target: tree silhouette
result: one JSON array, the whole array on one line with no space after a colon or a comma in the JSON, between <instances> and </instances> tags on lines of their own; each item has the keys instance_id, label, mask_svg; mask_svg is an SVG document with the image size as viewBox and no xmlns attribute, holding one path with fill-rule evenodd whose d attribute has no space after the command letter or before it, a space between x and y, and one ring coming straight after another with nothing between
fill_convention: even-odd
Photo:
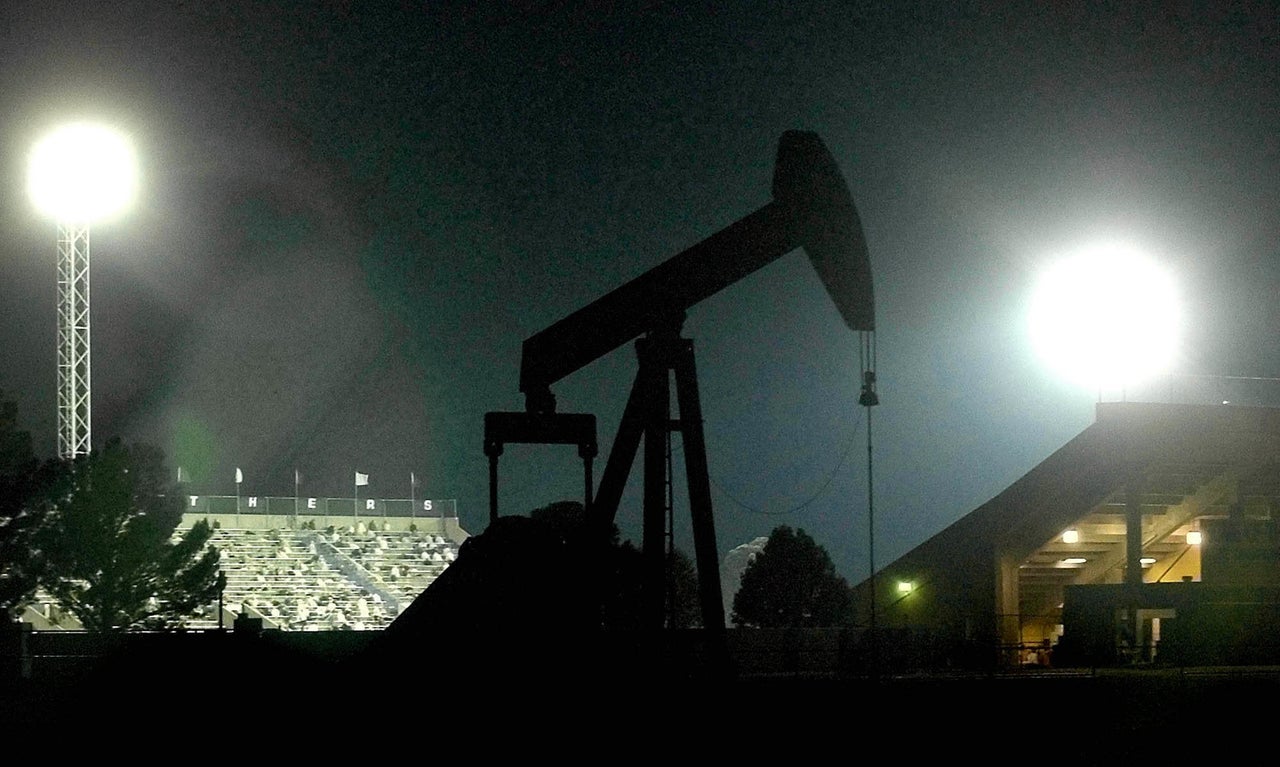
<instances>
[{"instance_id":1,"label":"tree silhouette","mask_svg":"<svg viewBox=\"0 0 1280 767\"><path fill-rule=\"evenodd\" d=\"M116 437L101 448L64 465L48 496L49 516L43 539L50 558L46 587L63 608L73 613L89 631L102 632L137 628L154 629L172 628L217 597L219 550L206 545L212 533L206 519L195 524L175 541L174 533L183 516L182 499L176 488L165 486L169 475L159 450L144 444L126 446Z\"/></svg>"},{"instance_id":2,"label":"tree silhouette","mask_svg":"<svg viewBox=\"0 0 1280 767\"><path fill-rule=\"evenodd\" d=\"M852 622L852 595L848 583L836 573L834 565L826 551L801 529L779 526L772 531L762 551L751 560L743 574L740 588L733 599L732 621L739 626L761 628L846 626Z\"/></svg>"},{"instance_id":3,"label":"tree silhouette","mask_svg":"<svg viewBox=\"0 0 1280 767\"><path fill-rule=\"evenodd\" d=\"M42 506L32 501L49 474L47 467L42 467L33 454L30 433L18 429L16 402L5 399L0 392L0 608L10 620L18 619L21 610L34 596L45 565L43 552L35 541L44 518Z\"/></svg>"},{"instance_id":4,"label":"tree silhouette","mask_svg":"<svg viewBox=\"0 0 1280 767\"><path fill-rule=\"evenodd\" d=\"M554 502L546 506L537 508L530 512L530 518L548 526L565 542L576 546L587 534L587 518L582 502L565 500ZM620 533L615 523L611 528L609 543L615 546L619 544Z\"/></svg>"},{"instance_id":5,"label":"tree silhouette","mask_svg":"<svg viewBox=\"0 0 1280 767\"><path fill-rule=\"evenodd\" d=\"M696 567L691 558L680 549L673 547L668 563L669 590L668 601L669 628L700 628L703 623L698 591L698 577Z\"/></svg>"},{"instance_id":6,"label":"tree silhouette","mask_svg":"<svg viewBox=\"0 0 1280 767\"><path fill-rule=\"evenodd\" d=\"M597 585L602 586L602 622L605 628L635 630L640 628L643 574L643 554L633 543L620 539L620 533L615 523L611 529L605 552L603 582ZM696 570L690 558L678 549L673 549L668 561L667 603L670 628L687 628L699 626L701 621ZM549 526L570 546L589 545L587 520L583 504L577 501L560 501L532 510L530 517ZM582 577L592 577L585 572Z\"/></svg>"}]
</instances>

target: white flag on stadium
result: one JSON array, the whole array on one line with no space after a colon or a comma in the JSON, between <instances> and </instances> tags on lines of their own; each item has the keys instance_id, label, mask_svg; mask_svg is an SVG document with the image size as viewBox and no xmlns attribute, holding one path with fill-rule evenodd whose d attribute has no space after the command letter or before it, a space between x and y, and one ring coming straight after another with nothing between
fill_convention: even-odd
<instances>
[{"instance_id":1,"label":"white flag on stadium","mask_svg":"<svg viewBox=\"0 0 1280 767\"><path fill-rule=\"evenodd\" d=\"M177 469L177 482L182 483L187 480L186 478L186 474L180 465Z\"/></svg>"},{"instance_id":2,"label":"white flag on stadium","mask_svg":"<svg viewBox=\"0 0 1280 767\"><path fill-rule=\"evenodd\" d=\"M411 487L418 487L418 482L415 473L411 471Z\"/></svg>"},{"instance_id":3,"label":"white flag on stadium","mask_svg":"<svg viewBox=\"0 0 1280 767\"><path fill-rule=\"evenodd\" d=\"M368 485L369 481L369 475L364 473L356 472L355 477L355 482L356 486L361 486Z\"/></svg>"},{"instance_id":4,"label":"white flag on stadium","mask_svg":"<svg viewBox=\"0 0 1280 767\"><path fill-rule=\"evenodd\" d=\"M235 480L236 484L241 484L243 481L243 476L242 472L240 468L236 468Z\"/></svg>"}]
</instances>

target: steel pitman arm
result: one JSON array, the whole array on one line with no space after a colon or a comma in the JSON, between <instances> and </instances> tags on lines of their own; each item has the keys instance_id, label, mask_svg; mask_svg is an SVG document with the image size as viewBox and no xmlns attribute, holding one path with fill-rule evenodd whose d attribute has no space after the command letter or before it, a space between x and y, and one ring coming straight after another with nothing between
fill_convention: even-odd
<instances>
[{"instance_id":1,"label":"steel pitman arm","mask_svg":"<svg viewBox=\"0 0 1280 767\"><path fill-rule=\"evenodd\" d=\"M859 216L840 170L819 136L808 131L787 131L779 140L772 187L772 201L750 214L532 336L523 343L520 388L525 395L527 413L554 413L555 403L551 385L638 336L682 318L687 309L799 247L803 247L847 325L853 330L874 331L874 303L869 259Z\"/></svg>"}]
</instances>

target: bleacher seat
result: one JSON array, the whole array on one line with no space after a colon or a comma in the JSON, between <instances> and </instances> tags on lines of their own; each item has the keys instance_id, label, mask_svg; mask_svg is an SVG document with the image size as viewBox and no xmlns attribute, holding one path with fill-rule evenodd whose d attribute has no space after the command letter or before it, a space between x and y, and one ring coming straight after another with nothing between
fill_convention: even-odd
<instances>
[{"instance_id":1,"label":"bleacher seat","mask_svg":"<svg viewBox=\"0 0 1280 767\"><path fill-rule=\"evenodd\" d=\"M439 535L418 532L367 529L362 525L348 527L344 536L335 531L215 529L210 544L219 547L227 580L224 605L244 604L269 627L299 632L336 629L379 630L390 624L453 560L458 546ZM216 605L203 616L187 622L190 628L217 627Z\"/></svg>"}]
</instances>

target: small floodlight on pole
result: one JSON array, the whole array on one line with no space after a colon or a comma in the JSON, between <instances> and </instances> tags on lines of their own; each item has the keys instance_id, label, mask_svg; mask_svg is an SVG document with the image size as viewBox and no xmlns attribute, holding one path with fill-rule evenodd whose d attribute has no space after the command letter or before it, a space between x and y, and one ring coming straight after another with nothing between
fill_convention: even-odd
<instances>
[{"instance_id":1,"label":"small floodlight on pole","mask_svg":"<svg viewBox=\"0 0 1280 767\"><path fill-rule=\"evenodd\" d=\"M132 202L137 190L137 164L129 141L120 133L91 123L73 123L59 128L35 145L29 158L28 192L37 210L58 222L58 355L57 359L58 457L69 460L91 451L90 275L90 223L108 220L123 211Z\"/></svg>"}]
</instances>

